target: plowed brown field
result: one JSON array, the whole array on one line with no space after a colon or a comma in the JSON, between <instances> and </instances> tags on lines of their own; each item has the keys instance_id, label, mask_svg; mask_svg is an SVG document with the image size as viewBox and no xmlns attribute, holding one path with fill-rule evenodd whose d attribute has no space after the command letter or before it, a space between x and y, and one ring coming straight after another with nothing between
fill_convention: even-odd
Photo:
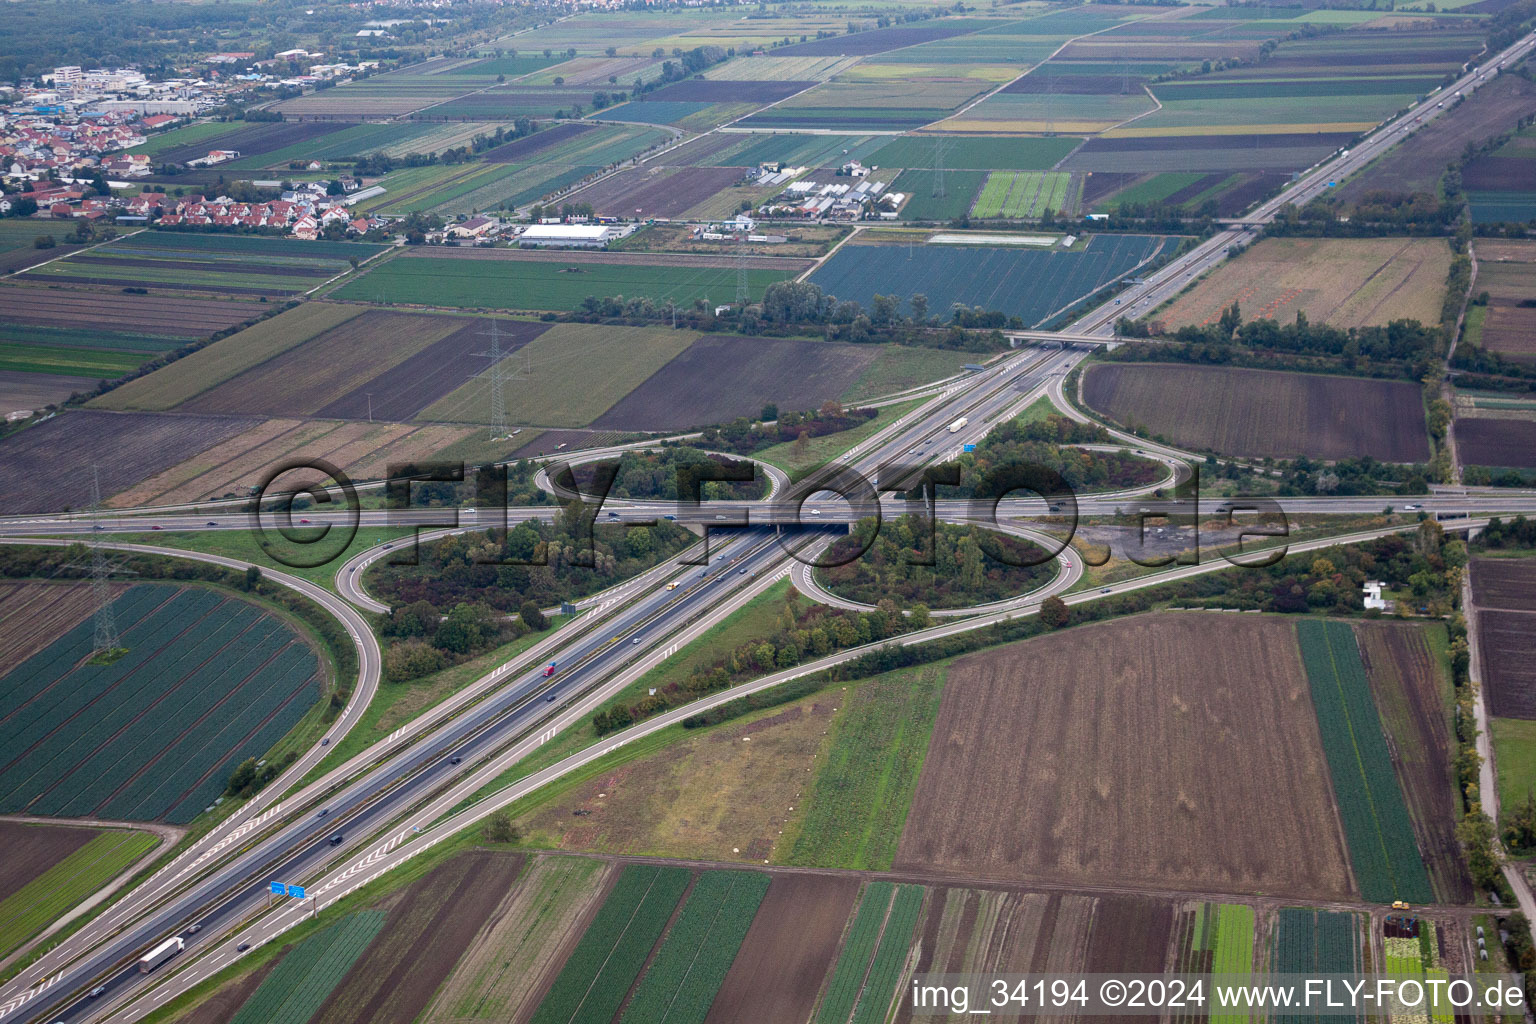
<instances>
[{"instance_id":1,"label":"plowed brown field","mask_svg":"<svg viewBox=\"0 0 1536 1024\"><path fill-rule=\"evenodd\" d=\"M1083 628L963 658L950 669L939 716L895 860L897 868L993 878L1342 897L1352 889L1325 761L1291 624L1281 619L1215 614L1176 613L1144 616Z\"/></svg>"},{"instance_id":2,"label":"plowed brown field","mask_svg":"<svg viewBox=\"0 0 1536 1024\"><path fill-rule=\"evenodd\" d=\"M94 602L90 587L80 583L0 582L0 666L14 667L39 651L92 613ZM121 584L108 584L114 597L124 589Z\"/></svg>"},{"instance_id":3,"label":"plowed brown field","mask_svg":"<svg viewBox=\"0 0 1536 1024\"><path fill-rule=\"evenodd\" d=\"M1176 444L1234 455L1331 459L1368 456L1391 462L1423 462L1430 456L1419 387L1407 382L1237 368L1147 363L1115 363L1092 366L1082 382L1086 403L1116 420L1166 437Z\"/></svg>"},{"instance_id":4,"label":"plowed brown field","mask_svg":"<svg viewBox=\"0 0 1536 1024\"><path fill-rule=\"evenodd\" d=\"M834 961L838 943L859 888L858 878L850 875L777 874L773 880L704 1024L801 1024L808 1020L817 996Z\"/></svg>"},{"instance_id":5,"label":"plowed brown field","mask_svg":"<svg viewBox=\"0 0 1536 1024\"><path fill-rule=\"evenodd\" d=\"M100 833L90 829L0 821L0 849L4 849L6 855L0 861L0 901L12 894L87 843Z\"/></svg>"},{"instance_id":6,"label":"plowed brown field","mask_svg":"<svg viewBox=\"0 0 1536 1024\"><path fill-rule=\"evenodd\" d=\"M249 413L276 416L311 415L465 326L464 318L389 312L370 310L195 397L180 408L188 412ZM358 417L366 418L366 406Z\"/></svg>"},{"instance_id":7,"label":"plowed brown field","mask_svg":"<svg viewBox=\"0 0 1536 1024\"><path fill-rule=\"evenodd\" d=\"M1536 611L1536 561L1523 559L1479 558L1473 561L1472 582L1474 600L1477 606L1515 611Z\"/></svg>"},{"instance_id":8,"label":"plowed brown field","mask_svg":"<svg viewBox=\"0 0 1536 1024\"><path fill-rule=\"evenodd\" d=\"M413 1024L517 877L524 861L521 855L477 850L446 862L410 887L393 907L380 934L313 1018L331 1024Z\"/></svg>"},{"instance_id":9,"label":"plowed brown field","mask_svg":"<svg viewBox=\"0 0 1536 1024\"><path fill-rule=\"evenodd\" d=\"M1474 604L1477 608L1477 637L1489 712L1496 717L1536 719L1536 613L1536 559L1477 558L1470 565Z\"/></svg>"}]
</instances>

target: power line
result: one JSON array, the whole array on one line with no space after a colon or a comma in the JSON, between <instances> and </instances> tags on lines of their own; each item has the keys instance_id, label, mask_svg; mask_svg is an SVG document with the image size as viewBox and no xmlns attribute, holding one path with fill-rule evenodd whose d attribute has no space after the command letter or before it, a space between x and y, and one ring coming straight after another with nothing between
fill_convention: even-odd
<instances>
[{"instance_id":1,"label":"power line","mask_svg":"<svg viewBox=\"0 0 1536 1024\"><path fill-rule=\"evenodd\" d=\"M946 140L943 136L936 136L934 142L934 169L931 196L935 198L942 198L947 196L944 168L944 144Z\"/></svg>"},{"instance_id":2,"label":"power line","mask_svg":"<svg viewBox=\"0 0 1536 1024\"><path fill-rule=\"evenodd\" d=\"M749 229L738 224L738 249L735 304L744 309L749 300L750 292L748 281L747 254L747 244Z\"/></svg>"},{"instance_id":3,"label":"power line","mask_svg":"<svg viewBox=\"0 0 1536 1024\"><path fill-rule=\"evenodd\" d=\"M90 576L93 599L95 604L93 649L96 654L104 654L120 649L120 636L117 628L109 579L113 571L99 540L93 537L90 554ZM93 523L103 510L98 466L92 465L91 510L93 514Z\"/></svg>"},{"instance_id":4,"label":"power line","mask_svg":"<svg viewBox=\"0 0 1536 1024\"><path fill-rule=\"evenodd\" d=\"M500 342L498 321L492 317L490 331L481 334L490 338L490 352L478 354L489 359L487 374L489 381L489 400L488 421L490 425L492 439L504 437L508 432L505 397L505 380L502 366L503 358Z\"/></svg>"}]
</instances>

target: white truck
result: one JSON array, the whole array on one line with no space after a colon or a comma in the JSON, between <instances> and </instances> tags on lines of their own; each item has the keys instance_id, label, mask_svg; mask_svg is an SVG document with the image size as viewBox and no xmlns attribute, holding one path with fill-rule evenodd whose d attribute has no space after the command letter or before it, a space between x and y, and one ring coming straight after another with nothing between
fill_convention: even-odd
<instances>
[{"instance_id":1,"label":"white truck","mask_svg":"<svg viewBox=\"0 0 1536 1024\"><path fill-rule=\"evenodd\" d=\"M178 953L183 950L185 943L183 938L176 936L166 940L140 958L138 968L139 972L145 974L149 973Z\"/></svg>"},{"instance_id":2,"label":"white truck","mask_svg":"<svg viewBox=\"0 0 1536 1024\"><path fill-rule=\"evenodd\" d=\"M957 433L968 425L968 417L962 416L949 425L948 432L953 433Z\"/></svg>"}]
</instances>

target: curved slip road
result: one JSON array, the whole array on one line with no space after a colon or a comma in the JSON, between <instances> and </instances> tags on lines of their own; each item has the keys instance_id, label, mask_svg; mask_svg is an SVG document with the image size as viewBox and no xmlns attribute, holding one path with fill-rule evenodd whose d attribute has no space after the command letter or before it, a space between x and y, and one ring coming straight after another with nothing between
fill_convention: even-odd
<instances>
[{"instance_id":1,"label":"curved slip road","mask_svg":"<svg viewBox=\"0 0 1536 1024\"><path fill-rule=\"evenodd\" d=\"M667 712L615 734L456 812L454 808L564 729L595 709L598 702L585 701L573 706L550 723L549 728L510 747L419 809L413 820L327 873L311 890L323 893L323 904L332 903L504 807L634 741L681 722L685 718L747 695L829 669L889 644L909 646L993 625L1038 610L1038 606L975 616L889 640L841 652L731 688ZM177 973L158 977L157 987L106 1019L125 1023L220 970L238 957L231 944L236 941L258 944L272 941L309 914L309 907L289 906L269 914L224 944L223 951L210 958L189 964ZM1179 567L1063 598L1071 606L1232 567L1219 558L1201 565ZM1416 529L1413 524L1288 544L1289 553L1300 553ZM659 653L633 673L633 679L666 656ZM1457 528L1485 526L1486 520L1462 520Z\"/></svg>"},{"instance_id":2,"label":"curved slip road","mask_svg":"<svg viewBox=\"0 0 1536 1024\"><path fill-rule=\"evenodd\" d=\"M296 576L263 568L263 578L295 591L319 605L341 622L357 648L359 674L348 703L319 744L306 751L284 772L223 821L79 931L20 972L0 990L8 999L0 1005L0 1018L16 1007L17 994L42 981L106 934L112 934L195 878L212 858L281 811L280 796L322 760L329 751L329 744L343 738L358 722L376 692L381 677L381 652L367 622L355 609L326 590ZM147 545L101 541L103 548L204 562L242 571L251 564L222 556ZM5 543L38 546L66 546L73 541L50 539L8 539Z\"/></svg>"}]
</instances>

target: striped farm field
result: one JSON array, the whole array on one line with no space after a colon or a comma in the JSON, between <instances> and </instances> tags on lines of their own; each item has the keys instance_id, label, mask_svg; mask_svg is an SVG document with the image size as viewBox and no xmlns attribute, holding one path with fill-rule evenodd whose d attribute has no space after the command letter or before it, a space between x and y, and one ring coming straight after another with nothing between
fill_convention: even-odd
<instances>
[{"instance_id":1,"label":"striped farm field","mask_svg":"<svg viewBox=\"0 0 1536 1024\"><path fill-rule=\"evenodd\" d=\"M312 302L303 304L212 344L152 373L136 379L96 399L92 404L99 408L163 411L174 407L260 363L277 356L361 314L362 307Z\"/></svg>"},{"instance_id":2,"label":"striped farm field","mask_svg":"<svg viewBox=\"0 0 1536 1024\"><path fill-rule=\"evenodd\" d=\"M621 1024L703 1024L723 979L730 968L768 888L771 876L759 871L706 871L698 878L679 915L646 972L621 1019Z\"/></svg>"},{"instance_id":3,"label":"striped farm field","mask_svg":"<svg viewBox=\"0 0 1536 1024\"><path fill-rule=\"evenodd\" d=\"M1072 175L1065 172L992 172L971 210L971 216L979 218L1031 219L1062 211L1066 207Z\"/></svg>"},{"instance_id":4,"label":"striped farm field","mask_svg":"<svg viewBox=\"0 0 1536 1024\"><path fill-rule=\"evenodd\" d=\"M429 1024L488 1024L512 1019L536 990L543 975L558 959L568 940L573 939L587 910L597 902L609 870L605 863L587 858L547 856L537 859L494 912L488 929L474 940L422 1019Z\"/></svg>"},{"instance_id":5,"label":"striped farm field","mask_svg":"<svg viewBox=\"0 0 1536 1024\"><path fill-rule=\"evenodd\" d=\"M895 883L871 882L866 888L840 954L829 986L816 1017L817 1024L845 1024L857 1002L895 893Z\"/></svg>"},{"instance_id":6,"label":"striped farm field","mask_svg":"<svg viewBox=\"0 0 1536 1024\"><path fill-rule=\"evenodd\" d=\"M4 957L156 847L160 839L151 833L123 830L102 831L0 901L0 957ZM11 855L19 856L23 837L18 832L37 833L48 839L53 832L79 832L46 826L0 823L0 836Z\"/></svg>"},{"instance_id":7,"label":"striped farm field","mask_svg":"<svg viewBox=\"0 0 1536 1024\"><path fill-rule=\"evenodd\" d=\"M146 287L238 295L289 295L307 291L348 270L352 259L362 261L384 250L382 246L361 243L315 242L260 236L142 231L121 240L99 245L27 272L23 280L130 287Z\"/></svg>"},{"instance_id":8,"label":"striped farm field","mask_svg":"<svg viewBox=\"0 0 1536 1024\"><path fill-rule=\"evenodd\" d=\"M366 910L355 913L311 936L287 954L233 1018L230 1024L307 1024L379 932L384 923L385 913L380 910Z\"/></svg>"},{"instance_id":9,"label":"striped farm field","mask_svg":"<svg viewBox=\"0 0 1536 1024\"><path fill-rule=\"evenodd\" d=\"M1298 637L1356 883L1363 899L1381 904L1403 899L1412 903L1430 903L1435 899L1383 733L1355 636L1348 623L1305 618L1296 625Z\"/></svg>"},{"instance_id":10,"label":"striped farm field","mask_svg":"<svg viewBox=\"0 0 1536 1024\"><path fill-rule=\"evenodd\" d=\"M0 811L57 816L188 822L223 791L236 764L269 751L309 710L320 696L321 670L314 651L285 621L254 604L207 589L145 583L128 589L112 604L126 654L106 665L89 664L94 625L83 621L0 679Z\"/></svg>"},{"instance_id":11,"label":"striped farm field","mask_svg":"<svg viewBox=\"0 0 1536 1024\"><path fill-rule=\"evenodd\" d=\"M1328 972L1346 973L1361 969L1358 932L1359 918L1356 914L1313 909L1287 907L1279 910L1276 932L1270 944L1270 968L1277 973Z\"/></svg>"},{"instance_id":12,"label":"striped farm field","mask_svg":"<svg viewBox=\"0 0 1536 1024\"><path fill-rule=\"evenodd\" d=\"M683 868L633 865L625 868L531 1019L532 1024L593 1024L610 1021L645 964L647 956L662 933L690 879L690 873Z\"/></svg>"},{"instance_id":13,"label":"striped farm field","mask_svg":"<svg viewBox=\"0 0 1536 1024\"><path fill-rule=\"evenodd\" d=\"M869 967L853 1016L853 1024L884 1024L891 1011L893 998L908 954L914 928L923 904L924 888L917 885L899 885L884 924L880 941Z\"/></svg>"},{"instance_id":14,"label":"striped farm field","mask_svg":"<svg viewBox=\"0 0 1536 1024\"><path fill-rule=\"evenodd\" d=\"M386 301L437 306L559 311L577 309L586 297L645 297L662 306L669 300L682 307L712 295L718 299L731 297L738 277L735 266L726 261L719 266L670 266L661 264L585 263L576 274L569 271L573 263L556 254L546 260L497 260L407 255L390 260L364 276L351 280L336 293L338 298L371 301L382 295ZM756 300L770 283L795 276L795 270L747 269L749 294Z\"/></svg>"}]
</instances>

